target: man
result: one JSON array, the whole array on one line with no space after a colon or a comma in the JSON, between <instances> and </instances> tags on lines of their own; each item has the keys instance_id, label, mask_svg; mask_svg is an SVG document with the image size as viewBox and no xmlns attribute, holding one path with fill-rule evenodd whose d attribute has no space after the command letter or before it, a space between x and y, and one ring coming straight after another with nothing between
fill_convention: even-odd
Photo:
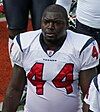
<instances>
[{"instance_id":1,"label":"man","mask_svg":"<svg viewBox=\"0 0 100 112\"><path fill-rule=\"evenodd\" d=\"M77 4L76 15L76 20L77 18L76 23L76 29L78 33L80 33L94 37L97 41L99 45L99 49L100 47L100 8L98 7L100 7L99 3L100 5L100 0L77 0ZM99 63L98 69L98 73L100 73L100 65Z\"/></svg>"},{"instance_id":2,"label":"man","mask_svg":"<svg viewBox=\"0 0 100 112\"><path fill-rule=\"evenodd\" d=\"M94 77L91 83L89 90L88 96L86 96L84 100L85 100L86 103L90 106L90 110L93 112L100 112L100 73L99 75Z\"/></svg>"},{"instance_id":3,"label":"man","mask_svg":"<svg viewBox=\"0 0 100 112\"><path fill-rule=\"evenodd\" d=\"M17 108L27 79L27 91L26 102L24 110L24 112L81 112L80 99L80 86L84 97L86 93L87 93L90 82L96 72L95 66L97 66L99 62L98 61L98 53L99 55L98 47L96 41L88 36L83 35L72 32L73 31L66 30L68 26L68 18L67 13L65 8L59 5L54 4L46 8L42 16L41 23L41 29L36 31L33 31L21 34L17 36L14 40L14 44L12 48L12 54L14 65L13 72L13 76L7 91L4 102L3 111L1 112L15 112ZM83 112L87 112L85 109L85 107Z\"/></svg>"}]
</instances>

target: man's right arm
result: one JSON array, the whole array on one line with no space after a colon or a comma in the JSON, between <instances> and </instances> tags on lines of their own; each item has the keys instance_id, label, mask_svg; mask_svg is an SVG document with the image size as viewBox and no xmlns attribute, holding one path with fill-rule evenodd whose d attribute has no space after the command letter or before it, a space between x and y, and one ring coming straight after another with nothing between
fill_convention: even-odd
<instances>
[{"instance_id":1,"label":"man's right arm","mask_svg":"<svg viewBox=\"0 0 100 112\"><path fill-rule=\"evenodd\" d=\"M17 109L22 95L24 87L26 83L26 74L23 68L17 65L14 65L12 76L12 78L10 82L9 86L7 90L3 104L3 107L2 112L16 112Z\"/></svg>"}]
</instances>

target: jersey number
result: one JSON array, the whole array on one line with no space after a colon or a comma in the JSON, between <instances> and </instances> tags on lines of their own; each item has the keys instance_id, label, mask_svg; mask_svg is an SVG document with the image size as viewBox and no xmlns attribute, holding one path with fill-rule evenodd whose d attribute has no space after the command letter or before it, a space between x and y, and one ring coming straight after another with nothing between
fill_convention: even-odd
<instances>
[{"instance_id":1,"label":"jersey number","mask_svg":"<svg viewBox=\"0 0 100 112\"><path fill-rule=\"evenodd\" d=\"M63 68L62 69L52 81L55 87L58 88L65 88L68 95L69 94L73 92L73 90L72 85L71 85L73 82L73 64L65 64ZM44 80L42 80L43 66L45 65L42 63L38 63L34 64L34 65L31 70L28 74L27 77L32 84L32 85L36 86L36 93L39 95L43 95L43 88L46 81Z\"/></svg>"},{"instance_id":2,"label":"jersey number","mask_svg":"<svg viewBox=\"0 0 100 112\"><path fill-rule=\"evenodd\" d=\"M98 58L98 52L95 46L94 45L92 51L92 55L93 59L95 56L97 60Z\"/></svg>"}]
</instances>

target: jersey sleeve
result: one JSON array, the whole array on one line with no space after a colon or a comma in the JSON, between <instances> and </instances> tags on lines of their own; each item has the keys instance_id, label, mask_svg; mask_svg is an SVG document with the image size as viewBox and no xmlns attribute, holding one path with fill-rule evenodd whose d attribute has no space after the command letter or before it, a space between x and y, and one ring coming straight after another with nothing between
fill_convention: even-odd
<instances>
[{"instance_id":1,"label":"jersey sleeve","mask_svg":"<svg viewBox=\"0 0 100 112\"><path fill-rule=\"evenodd\" d=\"M16 39L17 38L16 36L13 42L13 45L11 51L11 56L13 63L22 67L23 67L23 53Z\"/></svg>"},{"instance_id":2,"label":"jersey sleeve","mask_svg":"<svg viewBox=\"0 0 100 112\"><path fill-rule=\"evenodd\" d=\"M81 50L79 56L81 70L84 70L92 68L98 65L99 63L99 57L100 57L98 45L96 41L91 39L92 40L87 41L86 43Z\"/></svg>"},{"instance_id":3,"label":"jersey sleeve","mask_svg":"<svg viewBox=\"0 0 100 112\"><path fill-rule=\"evenodd\" d=\"M90 110L92 110L94 112L99 112L100 111L99 107L100 108L99 106L100 94L97 90L94 84L93 79L92 81L89 89L88 96L85 97L84 100L86 103L90 105Z\"/></svg>"}]
</instances>

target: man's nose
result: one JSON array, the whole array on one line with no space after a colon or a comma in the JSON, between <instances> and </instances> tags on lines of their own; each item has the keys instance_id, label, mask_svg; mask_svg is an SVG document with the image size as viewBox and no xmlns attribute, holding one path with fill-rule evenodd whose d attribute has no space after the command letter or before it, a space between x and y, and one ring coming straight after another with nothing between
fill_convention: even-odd
<instances>
[{"instance_id":1,"label":"man's nose","mask_svg":"<svg viewBox=\"0 0 100 112\"><path fill-rule=\"evenodd\" d=\"M52 22L49 22L49 26L47 27L51 28L54 28L54 22L50 21Z\"/></svg>"}]
</instances>

